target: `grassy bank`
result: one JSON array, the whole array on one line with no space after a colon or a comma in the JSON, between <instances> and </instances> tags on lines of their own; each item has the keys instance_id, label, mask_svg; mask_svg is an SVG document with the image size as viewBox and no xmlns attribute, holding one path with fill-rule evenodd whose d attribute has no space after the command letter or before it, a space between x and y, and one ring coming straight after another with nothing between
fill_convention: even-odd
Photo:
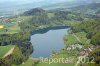
<instances>
[{"instance_id":1,"label":"grassy bank","mask_svg":"<svg viewBox=\"0 0 100 66\"><path fill-rule=\"evenodd\" d=\"M8 51L14 47L14 45L8 45L6 46L0 46L0 57L2 58Z\"/></svg>"}]
</instances>

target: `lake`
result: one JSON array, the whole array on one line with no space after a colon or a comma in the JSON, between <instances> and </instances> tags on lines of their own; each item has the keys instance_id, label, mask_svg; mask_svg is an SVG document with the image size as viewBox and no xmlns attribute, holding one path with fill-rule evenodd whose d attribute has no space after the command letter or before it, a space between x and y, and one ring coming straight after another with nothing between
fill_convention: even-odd
<instances>
[{"instance_id":1,"label":"lake","mask_svg":"<svg viewBox=\"0 0 100 66\"><path fill-rule=\"evenodd\" d=\"M42 33L36 33L31 36L31 42L34 48L34 52L32 53L31 57L37 58L42 57L50 57L48 56L52 55L52 50L60 50L64 48L64 42L63 38L65 34L69 34L68 33L69 28L62 28L64 29L60 28L61 29L53 29L46 31L45 30L43 34L43 30Z\"/></svg>"}]
</instances>

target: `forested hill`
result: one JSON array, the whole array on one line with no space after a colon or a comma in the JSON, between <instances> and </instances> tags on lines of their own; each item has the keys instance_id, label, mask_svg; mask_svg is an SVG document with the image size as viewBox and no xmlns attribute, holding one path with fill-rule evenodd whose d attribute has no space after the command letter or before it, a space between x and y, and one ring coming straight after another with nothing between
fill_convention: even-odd
<instances>
[{"instance_id":1,"label":"forested hill","mask_svg":"<svg viewBox=\"0 0 100 66\"><path fill-rule=\"evenodd\" d=\"M82 4L78 6L74 7L66 8L62 8L67 6L65 6L53 9L49 10L52 11L71 11L72 13L72 11L80 13L81 12L82 14L82 12L86 14L93 14L97 12L99 12L100 8L99 10L100 4L99 2L95 3L92 3L84 5ZM35 15L33 14L37 13L35 14L40 13L46 12L45 8L43 11L43 8L34 8L28 11L24 12L24 15ZM59 3L59 5L60 5L60 4Z\"/></svg>"},{"instance_id":2,"label":"forested hill","mask_svg":"<svg viewBox=\"0 0 100 66\"><path fill-rule=\"evenodd\" d=\"M51 11L53 10L46 10L39 8L35 8L33 9L32 9L23 13L21 16L32 16L32 19L31 17L30 22L34 24L35 23L36 25L36 23L40 24L43 23L41 24L55 23L62 23L66 20L71 20L69 21L74 20L79 21L83 19L79 16L77 15L79 14L69 11L55 10Z\"/></svg>"},{"instance_id":3,"label":"forested hill","mask_svg":"<svg viewBox=\"0 0 100 66\"><path fill-rule=\"evenodd\" d=\"M44 14L46 11L40 8L36 8L32 9L28 11L24 12L23 16L24 15L28 16L33 15L37 15Z\"/></svg>"},{"instance_id":4,"label":"forested hill","mask_svg":"<svg viewBox=\"0 0 100 66\"><path fill-rule=\"evenodd\" d=\"M81 5L77 7L71 8L71 10L82 15L83 16L90 18L100 18L100 10L99 6L100 8L100 3L94 3L86 5Z\"/></svg>"},{"instance_id":5,"label":"forested hill","mask_svg":"<svg viewBox=\"0 0 100 66\"><path fill-rule=\"evenodd\" d=\"M99 7L100 7L100 3L93 3L91 4L85 5L81 5L70 9L73 9L71 10L77 11L83 13L81 12L86 13L91 14L89 13L93 14L97 11L100 10Z\"/></svg>"},{"instance_id":6,"label":"forested hill","mask_svg":"<svg viewBox=\"0 0 100 66\"><path fill-rule=\"evenodd\" d=\"M50 4L42 6L40 7L46 9L50 9L63 8L72 8L82 5L87 5L93 3L100 3L100 0L87 0L89 1L85 0L69 0L71 1L67 1L59 3L51 4L53 5Z\"/></svg>"},{"instance_id":7,"label":"forested hill","mask_svg":"<svg viewBox=\"0 0 100 66\"><path fill-rule=\"evenodd\" d=\"M100 8L100 3L91 3L93 4L83 5L73 8L70 8L70 10L68 9L61 8L53 10L45 10L41 8L34 8L23 13L21 16L27 16L25 17L29 16L33 17L28 20L33 24L43 24L54 23L58 22L59 23L63 22L62 23L67 20L68 21L72 21L73 20L77 21L81 21L85 19L86 18L90 18L95 19L100 17L99 13L100 14L99 10L100 12L99 6Z\"/></svg>"}]
</instances>

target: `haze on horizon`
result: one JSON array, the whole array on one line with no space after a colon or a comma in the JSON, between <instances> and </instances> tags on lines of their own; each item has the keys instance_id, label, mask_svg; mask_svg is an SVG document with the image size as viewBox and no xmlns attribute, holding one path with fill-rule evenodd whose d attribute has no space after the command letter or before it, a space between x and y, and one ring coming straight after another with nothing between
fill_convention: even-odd
<instances>
[{"instance_id":1,"label":"haze on horizon","mask_svg":"<svg viewBox=\"0 0 100 66\"><path fill-rule=\"evenodd\" d=\"M27 4L29 4L27 6L31 5L35 7L38 7L46 5L52 5L53 4L67 2L74 1L76 0L0 0L0 7L5 8L7 8L16 6L20 5L21 6Z\"/></svg>"},{"instance_id":2,"label":"haze on horizon","mask_svg":"<svg viewBox=\"0 0 100 66\"><path fill-rule=\"evenodd\" d=\"M9 2L17 2L21 3L21 2L25 3L29 3L34 2L32 3L37 2L64 2L71 1L75 1L73 0L0 0L0 3Z\"/></svg>"},{"instance_id":3,"label":"haze on horizon","mask_svg":"<svg viewBox=\"0 0 100 66\"><path fill-rule=\"evenodd\" d=\"M85 0L0 0L0 10L1 8L0 12L3 14L4 12L4 14L10 12L12 13L13 11L22 10L21 12L34 8L39 8L37 7L45 8L45 6L47 10L48 9L52 9L53 6L55 8L57 6L54 6L58 4L58 8L59 7L59 3L61 3L61 7L65 6L63 7L65 7L77 5L80 5L88 3L95 1L100 1L100 0L87 0L89 1ZM64 4L63 5L63 3L64 3ZM49 8L48 7L49 5Z\"/></svg>"}]
</instances>

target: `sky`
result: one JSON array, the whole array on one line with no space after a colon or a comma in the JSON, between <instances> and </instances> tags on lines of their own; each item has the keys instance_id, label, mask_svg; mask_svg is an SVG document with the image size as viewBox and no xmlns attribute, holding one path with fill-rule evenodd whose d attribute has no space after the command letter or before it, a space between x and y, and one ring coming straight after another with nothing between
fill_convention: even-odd
<instances>
[{"instance_id":1,"label":"sky","mask_svg":"<svg viewBox=\"0 0 100 66\"><path fill-rule=\"evenodd\" d=\"M66 2L66 4L70 2L74 3L75 2L85 1L86 2L93 1L91 0L86 1L88 0L0 0L0 7L5 8L3 7L7 7L11 6L9 7L13 6L24 5L32 5L33 7L33 5L37 7L42 6L52 5L53 4Z\"/></svg>"},{"instance_id":2,"label":"sky","mask_svg":"<svg viewBox=\"0 0 100 66\"><path fill-rule=\"evenodd\" d=\"M74 0L0 0L0 7L5 7L17 5L29 4L33 4L37 6L44 5L48 5L46 4L50 5L48 4L53 4L65 2L72 1L76 1Z\"/></svg>"},{"instance_id":3,"label":"sky","mask_svg":"<svg viewBox=\"0 0 100 66\"><path fill-rule=\"evenodd\" d=\"M0 0L0 3L5 2L22 2L26 3L35 2L60 2L69 1L73 1L71 0Z\"/></svg>"}]
</instances>

